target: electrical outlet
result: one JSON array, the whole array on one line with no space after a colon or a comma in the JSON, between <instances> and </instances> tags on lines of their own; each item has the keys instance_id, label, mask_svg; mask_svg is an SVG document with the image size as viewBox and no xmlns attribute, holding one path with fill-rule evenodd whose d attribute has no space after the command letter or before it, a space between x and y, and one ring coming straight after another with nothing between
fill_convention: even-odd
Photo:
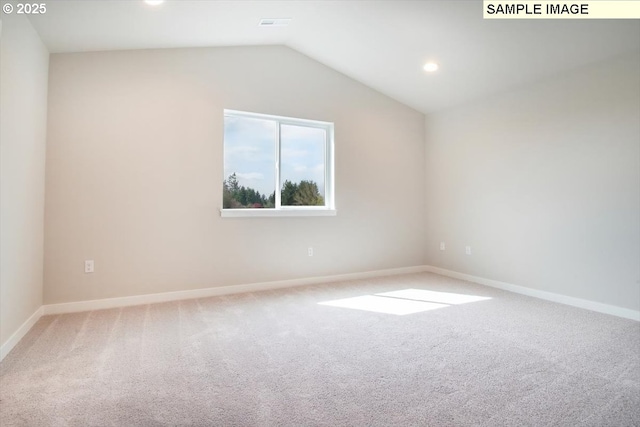
<instances>
[{"instance_id":1,"label":"electrical outlet","mask_svg":"<svg viewBox=\"0 0 640 427\"><path fill-rule=\"evenodd\" d=\"M87 273L93 273L94 271L94 260L85 260L85 267L84 272Z\"/></svg>"},{"instance_id":2,"label":"electrical outlet","mask_svg":"<svg viewBox=\"0 0 640 427\"><path fill-rule=\"evenodd\" d=\"M447 248L446 247L445 242L440 242L440 250L443 251Z\"/></svg>"},{"instance_id":3,"label":"electrical outlet","mask_svg":"<svg viewBox=\"0 0 640 427\"><path fill-rule=\"evenodd\" d=\"M314 252L313 247L308 247L308 256L311 257L313 256Z\"/></svg>"},{"instance_id":4,"label":"electrical outlet","mask_svg":"<svg viewBox=\"0 0 640 427\"><path fill-rule=\"evenodd\" d=\"M471 255L471 248L470 246L466 246L465 249L466 256L467 255Z\"/></svg>"}]
</instances>

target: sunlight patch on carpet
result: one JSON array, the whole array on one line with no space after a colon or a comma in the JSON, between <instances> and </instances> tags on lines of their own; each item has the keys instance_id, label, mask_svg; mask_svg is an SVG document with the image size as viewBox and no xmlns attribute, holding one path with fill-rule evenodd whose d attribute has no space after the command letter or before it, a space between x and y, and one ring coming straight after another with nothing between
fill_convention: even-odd
<instances>
[{"instance_id":1,"label":"sunlight patch on carpet","mask_svg":"<svg viewBox=\"0 0 640 427\"><path fill-rule=\"evenodd\" d=\"M322 302L317 304L345 308L363 310L389 314L404 315L442 308L446 307L449 305L412 300L370 295L363 296L348 298L337 300Z\"/></svg>"},{"instance_id":2,"label":"sunlight patch on carpet","mask_svg":"<svg viewBox=\"0 0 640 427\"><path fill-rule=\"evenodd\" d=\"M405 315L443 308L455 305L487 300L492 298L479 296L432 291L417 289L407 289L403 290L387 292L322 302L317 303L322 305L398 315Z\"/></svg>"},{"instance_id":3,"label":"sunlight patch on carpet","mask_svg":"<svg viewBox=\"0 0 640 427\"><path fill-rule=\"evenodd\" d=\"M407 289L403 290L374 294L377 296L381 296L405 299L410 300L431 302L452 305L462 304L492 299L490 297L486 297L462 294L451 293L417 289Z\"/></svg>"}]
</instances>

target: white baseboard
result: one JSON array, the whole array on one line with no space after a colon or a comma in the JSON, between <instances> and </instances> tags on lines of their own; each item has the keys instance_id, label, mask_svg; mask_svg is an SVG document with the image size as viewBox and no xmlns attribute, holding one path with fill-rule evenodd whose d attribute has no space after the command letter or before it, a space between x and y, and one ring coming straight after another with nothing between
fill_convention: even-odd
<instances>
[{"instance_id":1,"label":"white baseboard","mask_svg":"<svg viewBox=\"0 0 640 427\"><path fill-rule=\"evenodd\" d=\"M4 359L5 357L18 343L29 331L35 324L40 318L44 313L43 306L41 306L22 324L0 348L0 361Z\"/></svg>"},{"instance_id":2,"label":"white baseboard","mask_svg":"<svg viewBox=\"0 0 640 427\"><path fill-rule=\"evenodd\" d=\"M355 280L394 275L429 272L476 283L512 292L624 318L640 321L640 311L633 310L553 293L534 289L426 265L328 276L324 276L238 285L142 295L95 300L46 305L41 306L0 348L0 361L4 358L26 334L43 315L69 313L173 301L258 291L350 280Z\"/></svg>"},{"instance_id":3,"label":"white baseboard","mask_svg":"<svg viewBox=\"0 0 640 427\"><path fill-rule=\"evenodd\" d=\"M354 280L385 276L425 272L425 267L421 266L400 268L336 275L256 283L252 284L226 286L191 290L112 298L47 305L42 306L45 315L87 311L164 302L224 295L267 290L324 283L348 280Z\"/></svg>"},{"instance_id":4,"label":"white baseboard","mask_svg":"<svg viewBox=\"0 0 640 427\"><path fill-rule=\"evenodd\" d=\"M348 280L354 280L385 276L425 272L425 267L417 266L364 272L277 281L191 290L161 293L95 300L74 302L48 305L44 305L37 309L0 348L0 361L6 356L29 331L38 320L44 315L68 313L155 303L206 297L258 291Z\"/></svg>"},{"instance_id":5,"label":"white baseboard","mask_svg":"<svg viewBox=\"0 0 640 427\"><path fill-rule=\"evenodd\" d=\"M633 320L640 321L640 311L633 310L620 307L582 299L516 285L480 277L427 265L423 270L430 272L454 278L468 281L512 292L537 298L593 311Z\"/></svg>"}]
</instances>

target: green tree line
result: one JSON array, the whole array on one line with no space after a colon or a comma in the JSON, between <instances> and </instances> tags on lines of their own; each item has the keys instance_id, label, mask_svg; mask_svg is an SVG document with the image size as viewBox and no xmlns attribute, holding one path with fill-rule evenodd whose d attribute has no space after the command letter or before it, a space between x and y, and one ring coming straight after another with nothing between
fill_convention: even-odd
<instances>
[{"instance_id":1,"label":"green tree line","mask_svg":"<svg viewBox=\"0 0 640 427\"><path fill-rule=\"evenodd\" d=\"M223 181L223 208L227 209L250 208L275 208L275 191L269 197L250 187L241 186L238 181L236 174L232 173L227 179ZM308 180L303 180L296 184L286 179L281 190L281 206L324 206L324 198L320 193L317 185L314 181Z\"/></svg>"}]
</instances>

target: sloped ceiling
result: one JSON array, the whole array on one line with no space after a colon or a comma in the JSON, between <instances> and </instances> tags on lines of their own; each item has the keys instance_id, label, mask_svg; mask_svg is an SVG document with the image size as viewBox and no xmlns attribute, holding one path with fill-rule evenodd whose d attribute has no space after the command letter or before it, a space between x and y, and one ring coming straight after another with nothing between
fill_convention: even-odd
<instances>
[{"instance_id":1,"label":"sloped ceiling","mask_svg":"<svg viewBox=\"0 0 640 427\"><path fill-rule=\"evenodd\" d=\"M458 105L578 67L630 52L640 52L640 20L482 20L482 2L478 0L377 1L243 1L169 0L154 8L139 0L118 1L110 0L48 1L46 14L30 17L32 23L51 52L66 52L207 46L286 45L371 87L423 113L428 113ZM288 27L260 28L258 24L261 18L292 18ZM440 71L426 74L421 67L428 59L440 63Z\"/></svg>"}]
</instances>

